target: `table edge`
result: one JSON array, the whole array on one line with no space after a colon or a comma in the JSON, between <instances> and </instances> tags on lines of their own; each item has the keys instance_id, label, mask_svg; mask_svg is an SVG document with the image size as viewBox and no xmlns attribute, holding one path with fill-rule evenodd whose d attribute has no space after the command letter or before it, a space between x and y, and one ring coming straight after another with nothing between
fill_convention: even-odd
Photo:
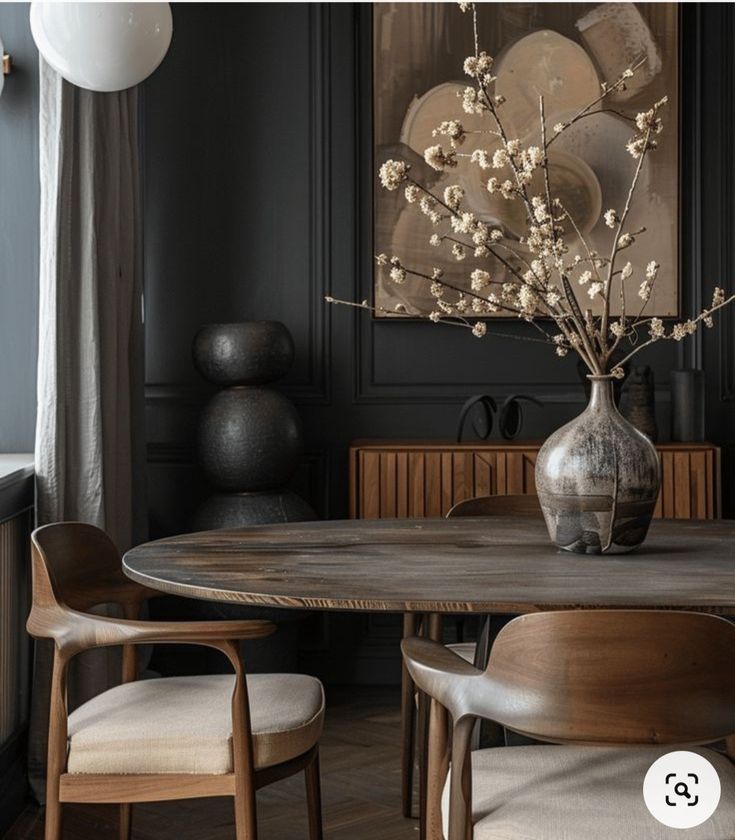
<instances>
[{"instance_id":1,"label":"table edge","mask_svg":"<svg viewBox=\"0 0 735 840\"><path fill-rule=\"evenodd\" d=\"M696 604L603 602L588 603L570 602L545 602L443 601L327 598L269 595L261 593L246 593L198 585L175 582L139 572L129 567L123 559L123 572L129 578L140 584L164 593L201 600L268 608L341 612L433 613L450 615L525 614L538 612L589 609L632 610L656 610L702 612L718 615L735 615L735 604Z\"/></svg>"}]
</instances>

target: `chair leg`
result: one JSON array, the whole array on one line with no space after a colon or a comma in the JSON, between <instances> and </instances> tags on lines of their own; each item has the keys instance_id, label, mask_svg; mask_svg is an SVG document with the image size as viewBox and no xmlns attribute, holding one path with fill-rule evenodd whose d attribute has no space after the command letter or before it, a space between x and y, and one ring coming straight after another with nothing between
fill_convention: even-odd
<instances>
[{"instance_id":1,"label":"chair leg","mask_svg":"<svg viewBox=\"0 0 735 840\"><path fill-rule=\"evenodd\" d=\"M62 806L58 799L58 791L53 793L47 790L45 812L45 819L44 840L61 840L62 834Z\"/></svg>"},{"instance_id":2,"label":"chair leg","mask_svg":"<svg viewBox=\"0 0 735 840\"><path fill-rule=\"evenodd\" d=\"M234 800L236 840L257 840L257 825L255 792L253 786L248 789L236 792Z\"/></svg>"},{"instance_id":3,"label":"chair leg","mask_svg":"<svg viewBox=\"0 0 735 840\"><path fill-rule=\"evenodd\" d=\"M132 828L132 804L128 803L124 803L119 805L119 840L130 840Z\"/></svg>"},{"instance_id":4,"label":"chair leg","mask_svg":"<svg viewBox=\"0 0 735 840\"><path fill-rule=\"evenodd\" d=\"M305 769L305 779L308 816L309 836L310 840L322 840L323 836L319 759L318 751L316 751L313 760L309 763Z\"/></svg>"},{"instance_id":5,"label":"chair leg","mask_svg":"<svg viewBox=\"0 0 735 840\"><path fill-rule=\"evenodd\" d=\"M62 833L62 805L60 801L60 778L66 767L67 734L66 689L66 664L56 651L54 657L51 686L49 719L47 773L46 780L45 840L60 840Z\"/></svg>"},{"instance_id":6,"label":"chair leg","mask_svg":"<svg viewBox=\"0 0 735 840\"><path fill-rule=\"evenodd\" d=\"M401 768L402 790L402 806L403 816L407 818L413 817L413 796L416 738L416 715L415 688L410 676L404 664L402 668L401 701ZM403 632L403 639L417 634L417 614L408 613L404 615Z\"/></svg>"},{"instance_id":7,"label":"chair leg","mask_svg":"<svg viewBox=\"0 0 735 840\"><path fill-rule=\"evenodd\" d=\"M434 822L430 827L429 822L431 807L430 796L434 795L434 789L430 790L428 771L429 767L429 756L435 746L435 739L431 737L434 733L430 732L430 699L424 692L419 692L418 729L419 789L419 840L440 840L441 828L437 829ZM442 642L443 618L440 614L430 614L425 620L422 634L434 641Z\"/></svg>"},{"instance_id":8,"label":"chair leg","mask_svg":"<svg viewBox=\"0 0 735 840\"><path fill-rule=\"evenodd\" d=\"M443 840L442 817L441 801L445 782L449 768L448 727L448 713L436 700L429 700L428 741L426 751L426 783L427 787L425 816L426 822L426 837L430 840Z\"/></svg>"}]
</instances>

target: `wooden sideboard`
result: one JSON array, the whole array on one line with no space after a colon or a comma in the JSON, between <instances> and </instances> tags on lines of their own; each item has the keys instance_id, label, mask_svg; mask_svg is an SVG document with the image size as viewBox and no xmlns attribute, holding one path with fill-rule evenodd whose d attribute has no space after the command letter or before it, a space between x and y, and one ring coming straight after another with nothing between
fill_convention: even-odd
<instances>
[{"instance_id":1,"label":"wooden sideboard","mask_svg":"<svg viewBox=\"0 0 735 840\"><path fill-rule=\"evenodd\" d=\"M350 517L367 519L442 517L456 503L468 498L492 494L535 493L534 468L541 442L477 442L457 443L438 441L360 440L350 445ZM669 443L657 445L662 465L662 488L655 513L656 517L713 519L720 516L720 450L709 443Z\"/></svg>"}]
</instances>

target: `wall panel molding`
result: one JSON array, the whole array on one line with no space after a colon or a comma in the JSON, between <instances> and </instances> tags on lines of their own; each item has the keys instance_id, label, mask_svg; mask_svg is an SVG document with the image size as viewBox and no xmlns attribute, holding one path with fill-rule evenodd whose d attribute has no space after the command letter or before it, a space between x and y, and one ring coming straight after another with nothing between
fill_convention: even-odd
<instances>
[{"instance_id":1,"label":"wall panel molding","mask_svg":"<svg viewBox=\"0 0 735 840\"><path fill-rule=\"evenodd\" d=\"M720 179L719 202L720 229L722 233L719 240L717 280L712 285L722 285L731 292L735 289L735 275L733 263L732 230L735 217L735 177L733 173L732 153L734 136L732 111L722 114L722 123L719 140L718 170ZM721 402L729 402L735 399L735 316L730 305L721 313L718 325L719 397ZM731 3L718 5L722 20L720 31L722 38L722 69L718 79L721 100L731 104L735 89L735 63L733 59L732 38L735 31L735 17ZM702 72L697 76L702 84Z\"/></svg>"},{"instance_id":2,"label":"wall panel molding","mask_svg":"<svg viewBox=\"0 0 735 840\"><path fill-rule=\"evenodd\" d=\"M331 225L331 145L330 118L332 107L331 93L330 10L328 4L313 3L309 7L309 79L310 97L309 120L309 201L310 207L309 230L309 341L309 378L303 383L296 382L284 384L283 390L295 401L302 403L327 405L331 403L331 314L324 299L331 291L330 229Z\"/></svg>"}]
</instances>

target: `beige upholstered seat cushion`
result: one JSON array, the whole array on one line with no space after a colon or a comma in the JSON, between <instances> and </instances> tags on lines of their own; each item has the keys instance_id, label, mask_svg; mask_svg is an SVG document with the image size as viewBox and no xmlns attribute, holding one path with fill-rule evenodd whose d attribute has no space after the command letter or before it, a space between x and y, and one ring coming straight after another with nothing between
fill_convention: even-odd
<instances>
[{"instance_id":1,"label":"beige upholstered seat cushion","mask_svg":"<svg viewBox=\"0 0 735 840\"><path fill-rule=\"evenodd\" d=\"M461 643L455 643L447 645L447 647L463 659L472 664L474 664L476 649L476 643L472 642L465 642Z\"/></svg>"},{"instance_id":2,"label":"beige upholstered seat cushion","mask_svg":"<svg viewBox=\"0 0 735 840\"><path fill-rule=\"evenodd\" d=\"M231 700L234 684L232 674L142 680L115 687L87 702L69 716L68 772L75 774L104 774L167 773L224 774L233 771L231 740ZM318 741L323 727L324 697L321 682L309 676L284 674L255 674L247 677L256 767L264 767L283 762L307 751Z\"/></svg>"},{"instance_id":3,"label":"beige upholstered seat cushion","mask_svg":"<svg viewBox=\"0 0 735 840\"><path fill-rule=\"evenodd\" d=\"M652 762L673 748L625 748L549 746L545 745L487 749L473 752L473 802L474 840L623 840L671 840L680 834L688 840L733 840L735 836L735 767L726 757L707 749L691 749L709 758L719 774L722 790L720 803L714 815L699 827L680 832L659 824L647 810L642 795L643 779ZM442 807L446 837L448 821L449 784L447 780Z\"/></svg>"}]
</instances>

